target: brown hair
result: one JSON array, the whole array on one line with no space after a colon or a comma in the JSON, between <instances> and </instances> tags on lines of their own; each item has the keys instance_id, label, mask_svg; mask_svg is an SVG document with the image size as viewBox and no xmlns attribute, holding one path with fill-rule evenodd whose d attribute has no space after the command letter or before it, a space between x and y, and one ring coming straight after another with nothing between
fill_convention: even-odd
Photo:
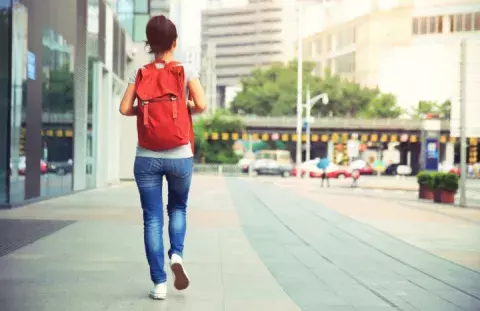
<instances>
[{"instance_id":1,"label":"brown hair","mask_svg":"<svg viewBox=\"0 0 480 311\"><path fill-rule=\"evenodd\" d=\"M175 24L170 20L161 14L160 16L155 16L150 19L146 26L146 35L147 39L146 43L150 48L150 53L158 54L159 53L163 53L171 49L173 44L177 39L177 32Z\"/></svg>"}]
</instances>

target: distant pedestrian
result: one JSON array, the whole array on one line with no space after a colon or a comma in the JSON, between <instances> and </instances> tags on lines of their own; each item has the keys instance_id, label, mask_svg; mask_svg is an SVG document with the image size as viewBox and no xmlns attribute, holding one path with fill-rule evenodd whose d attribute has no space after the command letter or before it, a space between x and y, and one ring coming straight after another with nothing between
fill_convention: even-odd
<instances>
[{"instance_id":1,"label":"distant pedestrian","mask_svg":"<svg viewBox=\"0 0 480 311\"><path fill-rule=\"evenodd\" d=\"M358 185L358 180L360 176L360 171L358 170L354 170L352 173L352 181L353 179L351 186L352 188L356 188Z\"/></svg>"},{"instance_id":2,"label":"distant pedestrian","mask_svg":"<svg viewBox=\"0 0 480 311\"><path fill-rule=\"evenodd\" d=\"M190 283L183 264L183 255L186 230L186 213L193 168L193 130L191 114L204 112L205 108L205 95L199 80L199 75L194 69L175 61L173 56L177 45L177 33L176 26L164 16L156 16L151 18L146 27L147 43L155 57L154 61L142 67L130 77L129 84L120 105L120 112L126 116L137 116L138 143L134 167L134 172L143 211L144 235L146 254L150 269L150 276L154 286L148 295L154 299L165 299L167 295L167 276L165 271L163 233L164 217L162 190L164 176L168 185L168 200L167 211L169 219L168 230L170 245L168 252L175 288L179 290L187 289ZM135 99L139 105L134 106Z\"/></svg>"},{"instance_id":3,"label":"distant pedestrian","mask_svg":"<svg viewBox=\"0 0 480 311\"><path fill-rule=\"evenodd\" d=\"M327 172L327 170L330 164L330 162L328 158L323 158L319 160L317 164L317 168L318 168L322 171L321 176L322 181L321 182L321 187L324 187L324 184L326 180L327 186L328 187L330 187L329 178Z\"/></svg>"}]
</instances>

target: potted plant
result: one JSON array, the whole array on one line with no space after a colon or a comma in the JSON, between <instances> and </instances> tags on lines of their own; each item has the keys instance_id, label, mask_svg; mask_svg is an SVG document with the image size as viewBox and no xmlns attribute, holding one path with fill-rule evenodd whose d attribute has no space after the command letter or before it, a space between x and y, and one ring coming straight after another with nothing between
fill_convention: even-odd
<instances>
[{"instance_id":1,"label":"potted plant","mask_svg":"<svg viewBox=\"0 0 480 311\"><path fill-rule=\"evenodd\" d=\"M432 174L428 172L422 171L417 174L417 181L419 185L419 198L421 199L425 199L432 200L433 198L433 181Z\"/></svg>"},{"instance_id":2,"label":"potted plant","mask_svg":"<svg viewBox=\"0 0 480 311\"><path fill-rule=\"evenodd\" d=\"M440 184L439 187L441 190L441 202L443 203L450 204L454 204L455 200L455 195L459 187L459 176L454 173L446 173L442 179Z\"/></svg>"},{"instance_id":3,"label":"potted plant","mask_svg":"<svg viewBox=\"0 0 480 311\"><path fill-rule=\"evenodd\" d=\"M432 173L433 183L433 199L435 203L442 203L442 196L443 190L442 188L443 182L445 178L445 173L438 172L440 173Z\"/></svg>"}]
</instances>

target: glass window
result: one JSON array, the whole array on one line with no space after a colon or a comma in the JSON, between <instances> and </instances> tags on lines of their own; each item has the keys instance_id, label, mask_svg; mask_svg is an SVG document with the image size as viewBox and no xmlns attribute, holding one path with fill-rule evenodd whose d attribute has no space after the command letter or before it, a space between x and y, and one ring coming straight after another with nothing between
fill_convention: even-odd
<instances>
[{"instance_id":1,"label":"glass window","mask_svg":"<svg viewBox=\"0 0 480 311\"><path fill-rule=\"evenodd\" d=\"M435 16L430 16L428 22L429 20L429 26L428 33L435 33L436 31L436 25L437 17Z\"/></svg>"},{"instance_id":2,"label":"glass window","mask_svg":"<svg viewBox=\"0 0 480 311\"><path fill-rule=\"evenodd\" d=\"M437 33L443 33L443 16L438 16L437 19L438 17L437 28Z\"/></svg>"},{"instance_id":3,"label":"glass window","mask_svg":"<svg viewBox=\"0 0 480 311\"><path fill-rule=\"evenodd\" d=\"M10 80L11 76L10 65L10 44L9 44L11 36L10 27L11 12L10 1L0 0L0 18L1 22L0 33L0 39L3 43L0 48L0 130L0 204L8 203L8 194L10 165L8 147L8 137L9 133L8 114L10 102Z\"/></svg>"},{"instance_id":4,"label":"glass window","mask_svg":"<svg viewBox=\"0 0 480 311\"><path fill-rule=\"evenodd\" d=\"M425 17L421 17L423 18L420 18L420 34L427 34L427 19Z\"/></svg>"},{"instance_id":5,"label":"glass window","mask_svg":"<svg viewBox=\"0 0 480 311\"><path fill-rule=\"evenodd\" d=\"M464 24L464 15L458 14L459 15L455 15L455 24L454 31L457 32L461 32L465 31Z\"/></svg>"},{"instance_id":6,"label":"glass window","mask_svg":"<svg viewBox=\"0 0 480 311\"><path fill-rule=\"evenodd\" d=\"M60 34L49 28L45 28L43 40L43 56L42 65L43 83L42 152L41 163L42 167L41 186L41 196L55 196L71 192L73 187L72 173L73 169L73 133L74 85L74 72L73 47Z\"/></svg>"},{"instance_id":7,"label":"glass window","mask_svg":"<svg viewBox=\"0 0 480 311\"><path fill-rule=\"evenodd\" d=\"M412 33L416 35L419 34L419 19L417 18L413 18L412 23Z\"/></svg>"},{"instance_id":8,"label":"glass window","mask_svg":"<svg viewBox=\"0 0 480 311\"><path fill-rule=\"evenodd\" d=\"M12 33L12 54L15 56L12 58L11 81L11 102L10 147L10 203L16 203L24 201L25 193L26 156L25 151L26 132L25 113L27 102L27 81L36 79L37 74L35 71L36 55L28 51L27 41L28 43L28 11L26 7L21 4L16 3L13 8Z\"/></svg>"},{"instance_id":9,"label":"glass window","mask_svg":"<svg viewBox=\"0 0 480 311\"><path fill-rule=\"evenodd\" d=\"M150 18L148 14L136 14L134 18L134 25L133 40L137 42L146 40L146 36L145 29L148 22Z\"/></svg>"},{"instance_id":10,"label":"glass window","mask_svg":"<svg viewBox=\"0 0 480 311\"><path fill-rule=\"evenodd\" d=\"M148 0L134 0L135 2L135 13L149 13L148 2Z\"/></svg>"},{"instance_id":11,"label":"glass window","mask_svg":"<svg viewBox=\"0 0 480 311\"><path fill-rule=\"evenodd\" d=\"M474 14L470 14L472 13L464 15L465 23L465 31L473 31L473 20Z\"/></svg>"}]
</instances>

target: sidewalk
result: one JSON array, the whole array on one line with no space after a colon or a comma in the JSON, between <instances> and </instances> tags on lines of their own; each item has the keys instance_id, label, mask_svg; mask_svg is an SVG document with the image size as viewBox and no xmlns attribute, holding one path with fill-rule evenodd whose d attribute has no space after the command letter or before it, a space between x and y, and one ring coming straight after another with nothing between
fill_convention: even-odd
<instances>
[{"instance_id":1,"label":"sidewalk","mask_svg":"<svg viewBox=\"0 0 480 311\"><path fill-rule=\"evenodd\" d=\"M191 280L191 287L184 292L175 291L169 278L170 288L168 300L162 302L149 300L147 294L151 287L146 260L144 254L141 215L137 194L133 182L113 188L86 192L0 213L1 225L9 224L9 239L0 237L0 242L11 250L15 249L15 240L21 244L33 243L0 258L0 311L56 310L63 311L129 310L209 310L299 310L278 284L250 246L244 234L224 183L220 178L195 177L188 219L189 223L187 236L185 260ZM32 227L37 229L25 232Z\"/></svg>"},{"instance_id":2,"label":"sidewalk","mask_svg":"<svg viewBox=\"0 0 480 311\"><path fill-rule=\"evenodd\" d=\"M462 231L456 220L418 216L411 221L412 215L399 207L395 208L372 199L357 200L337 194L313 196L306 187L281 188L273 182L283 179L229 178L197 176L194 180L188 217L189 224L186 244L185 263L192 281L190 288L183 292L174 291L172 286L166 301L153 301L146 296L151 286L144 254L141 213L134 183L127 183L113 188L86 192L0 213L0 311L7 311L57 311L185 310L312 311L445 311L471 311L480 309L480 273L467 262L458 264L435 255L435 251L426 251L404 238L408 233L414 242L430 229L431 245L449 245L452 250L472 247L476 253L477 231ZM458 236L442 244L444 233L458 232ZM477 228L477 224L470 224L463 229Z\"/></svg>"},{"instance_id":3,"label":"sidewalk","mask_svg":"<svg viewBox=\"0 0 480 311\"><path fill-rule=\"evenodd\" d=\"M432 202L407 199L403 200L396 198L365 196L361 193L353 192L347 195L340 195L335 189L323 191L313 188L300 187L295 189L298 194L325 205L331 209L380 230L427 251L480 272L480 208L461 208L454 206L436 204Z\"/></svg>"}]
</instances>

